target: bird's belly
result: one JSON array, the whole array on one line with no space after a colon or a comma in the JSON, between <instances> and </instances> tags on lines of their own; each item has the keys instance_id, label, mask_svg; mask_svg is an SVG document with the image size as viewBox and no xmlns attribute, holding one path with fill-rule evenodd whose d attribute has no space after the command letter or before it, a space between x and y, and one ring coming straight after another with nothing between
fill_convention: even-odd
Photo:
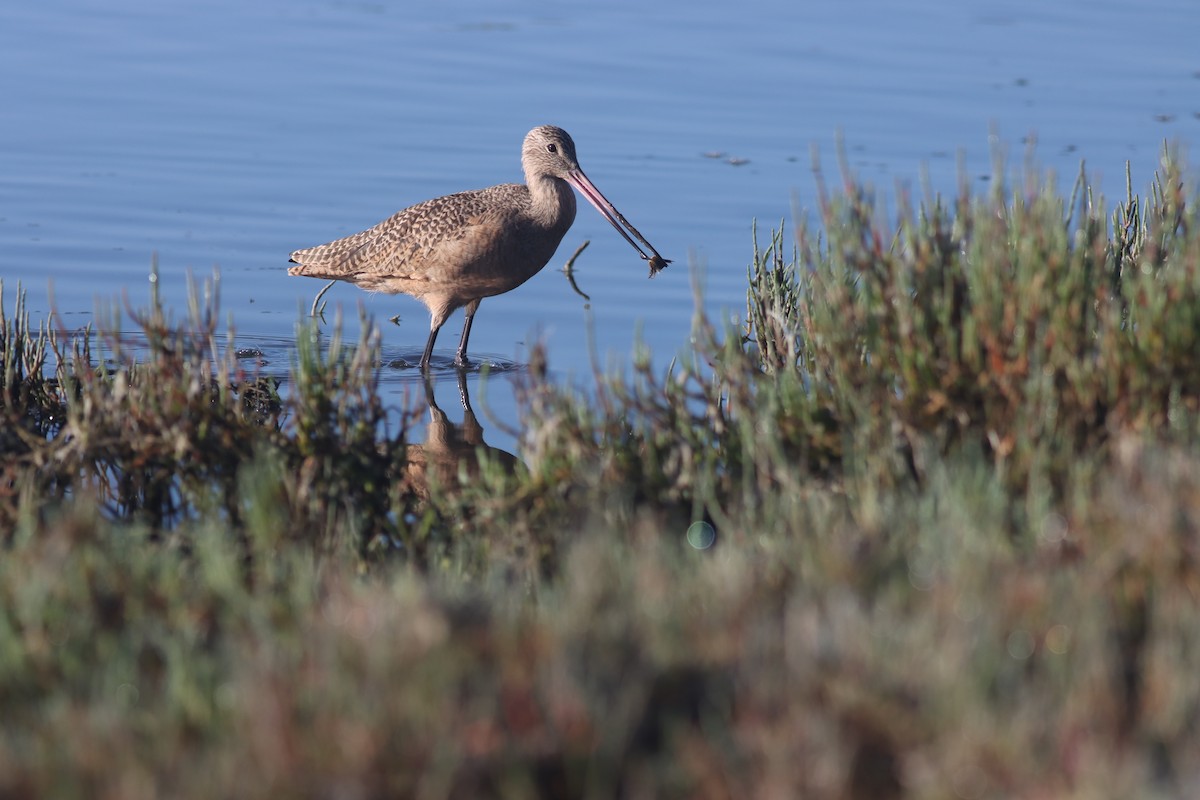
<instances>
[{"instance_id":1,"label":"bird's belly","mask_svg":"<svg viewBox=\"0 0 1200 800\"><path fill-rule=\"evenodd\" d=\"M516 254L511 257L484 261L465 273L459 283L471 296L486 297L501 294L517 288L538 273L548 262L553 255L554 249L542 254L531 254L527 252Z\"/></svg>"},{"instance_id":2,"label":"bird's belly","mask_svg":"<svg viewBox=\"0 0 1200 800\"><path fill-rule=\"evenodd\" d=\"M543 231L536 235L521 235L515 232L509 232L491 239L486 246L474 248L473 252L451 256L449 265L443 269L432 269L429 274L439 283L453 286L455 294L470 299L493 296L513 290L524 283L540 271L554 254L566 230L548 235Z\"/></svg>"}]
</instances>

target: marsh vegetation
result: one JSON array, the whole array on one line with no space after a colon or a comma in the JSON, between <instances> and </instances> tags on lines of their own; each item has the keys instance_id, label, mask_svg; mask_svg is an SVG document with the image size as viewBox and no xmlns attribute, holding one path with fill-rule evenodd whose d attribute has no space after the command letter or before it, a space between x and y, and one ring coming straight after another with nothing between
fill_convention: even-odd
<instances>
[{"instance_id":1,"label":"marsh vegetation","mask_svg":"<svg viewBox=\"0 0 1200 800\"><path fill-rule=\"evenodd\" d=\"M856 797L1183 796L1200 788L1200 624L1200 218L1176 160L1166 153L1149 196L1106 206L1081 177L1068 197L1039 175L950 198L894 198L892 210L852 180L822 192L816 222L755 237L744 327L721 327L698 313L691 347L663 371L645 360L585 391L548 381L542 352L519 378L523 414L518 454L485 448L473 414L457 428L435 414L423 441L410 442L408 425L391 423L375 386L379 338L323 342L302 323L290 377L282 384L244 370L200 290L188 318L172 321L157 304L135 316L149 355L134 361L101 334L71 338L29 318L10 290L0 331L0 794L55 797L528 796ZM716 540L687 535L699 522Z\"/></svg>"}]
</instances>

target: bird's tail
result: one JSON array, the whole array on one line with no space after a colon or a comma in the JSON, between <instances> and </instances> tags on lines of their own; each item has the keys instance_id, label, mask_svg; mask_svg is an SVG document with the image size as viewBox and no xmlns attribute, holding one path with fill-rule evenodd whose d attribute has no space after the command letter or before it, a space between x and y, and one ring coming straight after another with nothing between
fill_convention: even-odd
<instances>
[{"instance_id":1,"label":"bird's tail","mask_svg":"<svg viewBox=\"0 0 1200 800\"><path fill-rule=\"evenodd\" d=\"M325 278L340 277L329 274L326 265L318 264L305 263L306 251L297 251L291 254L290 261L294 264L287 269L290 276L299 276L321 278Z\"/></svg>"}]
</instances>

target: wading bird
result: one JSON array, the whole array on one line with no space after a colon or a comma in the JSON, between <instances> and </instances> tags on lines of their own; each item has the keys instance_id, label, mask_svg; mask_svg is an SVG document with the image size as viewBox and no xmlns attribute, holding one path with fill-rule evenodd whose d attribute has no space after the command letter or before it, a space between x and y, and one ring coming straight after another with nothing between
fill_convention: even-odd
<instances>
[{"instance_id":1,"label":"wading bird","mask_svg":"<svg viewBox=\"0 0 1200 800\"><path fill-rule=\"evenodd\" d=\"M431 315L430 331L420 365L427 372L437 333L453 311L465 306L465 320L454 366L468 366L466 353L473 317L483 299L513 290L541 270L550 259L576 216L576 203L572 186L591 202L649 264L651 277L668 264L590 181L578 164L574 142L566 131L554 126L540 126L526 134L521 152L526 184L506 184L439 197L407 208L371 228L348 237L292 253L289 274L350 282L367 290L411 295L425 304ZM651 252L648 256L638 245L639 240Z\"/></svg>"}]
</instances>

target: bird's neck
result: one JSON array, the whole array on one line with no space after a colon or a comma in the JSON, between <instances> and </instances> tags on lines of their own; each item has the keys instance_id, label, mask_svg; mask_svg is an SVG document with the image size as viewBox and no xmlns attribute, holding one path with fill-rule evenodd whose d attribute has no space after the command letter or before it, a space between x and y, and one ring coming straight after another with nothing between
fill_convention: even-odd
<instances>
[{"instance_id":1,"label":"bird's neck","mask_svg":"<svg viewBox=\"0 0 1200 800\"><path fill-rule=\"evenodd\" d=\"M532 207L532 216L548 228L569 227L575 218L576 202L574 192L566 181L558 178L543 176L528 181Z\"/></svg>"}]
</instances>

